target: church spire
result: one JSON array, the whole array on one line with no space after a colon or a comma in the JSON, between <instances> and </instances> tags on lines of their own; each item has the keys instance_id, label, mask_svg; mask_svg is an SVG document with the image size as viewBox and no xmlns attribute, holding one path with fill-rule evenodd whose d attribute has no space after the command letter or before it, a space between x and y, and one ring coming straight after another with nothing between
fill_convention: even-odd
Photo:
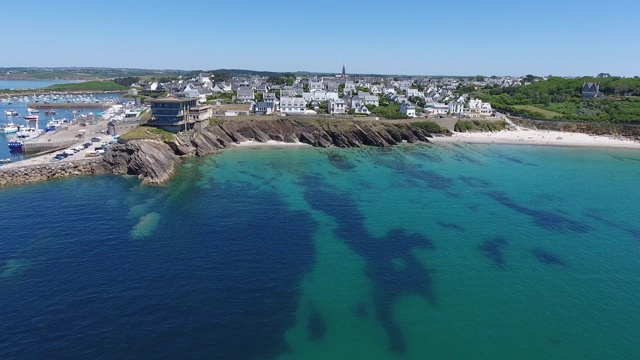
<instances>
[{"instance_id":1,"label":"church spire","mask_svg":"<svg viewBox=\"0 0 640 360\"><path fill-rule=\"evenodd\" d=\"M346 72L344 62L342 68L342 74L341 72L342 78L343 82L344 81L346 77Z\"/></svg>"}]
</instances>

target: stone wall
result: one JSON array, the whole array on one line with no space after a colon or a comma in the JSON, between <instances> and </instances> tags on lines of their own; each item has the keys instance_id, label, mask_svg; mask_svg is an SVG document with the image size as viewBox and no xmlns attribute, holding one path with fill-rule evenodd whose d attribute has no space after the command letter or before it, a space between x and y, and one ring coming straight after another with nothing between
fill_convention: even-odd
<instances>
[{"instance_id":1,"label":"stone wall","mask_svg":"<svg viewBox=\"0 0 640 360\"><path fill-rule=\"evenodd\" d=\"M35 165L29 166L4 168L0 168L0 186L16 185L21 184L43 181L51 179L70 177L74 176L102 174L111 172L108 165L101 158L69 162L64 162L52 164Z\"/></svg>"}]
</instances>

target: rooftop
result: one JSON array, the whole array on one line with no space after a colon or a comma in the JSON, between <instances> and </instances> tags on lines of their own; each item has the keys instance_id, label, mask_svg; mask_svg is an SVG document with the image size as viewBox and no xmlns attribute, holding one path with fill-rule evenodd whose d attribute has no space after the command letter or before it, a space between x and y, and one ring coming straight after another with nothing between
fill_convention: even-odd
<instances>
[{"instance_id":1,"label":"rooftop","mask_svg":"<svg viewBox=\"0 0 640 360\"><path fill-rule=\"evenodd\" d=\"M183 103L193 101L197 101L200 99L198 98L186 98L164 97L166 98L148 99L144 100L153 103Z\"/></svg>"}]
</instances>

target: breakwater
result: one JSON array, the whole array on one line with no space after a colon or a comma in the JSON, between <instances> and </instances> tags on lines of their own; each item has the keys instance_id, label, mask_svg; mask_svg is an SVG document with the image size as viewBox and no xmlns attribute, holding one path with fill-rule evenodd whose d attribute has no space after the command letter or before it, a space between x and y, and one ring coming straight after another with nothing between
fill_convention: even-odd
<instances>
[{"instance_id":1,"label":"breakwater","mask_svg":"<svg viewBox=\"0 0 640 360\"><path fill-rule=\"evenodd\" d=\"M107 173L137 176L145 185L161 185L170 180L181 161L180 157L206 156L245 141L264 143L270 140L288 143L303 143L318 147L334 147L349 148L366 146L387 147L402 143L428 142L435 132L440 135L449 135L450 131L443 129L423 128L415 124L368 121L322 120L271 119L267 120L220 120L200 132L181 133L170 140L150 139L133 139L111 146L102 158L68 163L44 165L31 167L14 167L6 171L0 168L0 186L47 180L52 178Z\"/></svg>"},{"instance_id":2,"label":"breakwater","mask_svg":"<svg viewBox=\"0 0 640 360\"><path fill-rule=\"evenodd\" d=\"M27 107L34 109L88 109L103 108L107 108L114 104L100 103L29 103Z\"/></svg>"},{"instance_id":3,"label":"breakwater","mask_svg":"<svg viewBox=\"0 0 640 360\"><path fill-rule=\"evenodd\" d=\"M100 158L69 162L65 162L59 163L7 168L6 169L0 168L0 186L16 185L36 182L59 178L110 173L112 169Z\"/></svg>"}]
</instances>

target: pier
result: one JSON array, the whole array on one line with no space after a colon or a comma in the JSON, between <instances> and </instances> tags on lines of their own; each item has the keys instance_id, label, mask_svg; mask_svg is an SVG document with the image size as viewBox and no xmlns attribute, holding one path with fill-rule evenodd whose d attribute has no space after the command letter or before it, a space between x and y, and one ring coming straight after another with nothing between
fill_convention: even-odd
<instances>
[{"instance_id":1,"label":"pier","mask_svg":"<svg viewBox=\"0 0 640 360\"><path fill-rule=\"evenodd\" d=\"M28 108L35 109L83 109L104 108L108 108L114 104L107 103L28 103Z\"/></svg>"}]
</instances>

